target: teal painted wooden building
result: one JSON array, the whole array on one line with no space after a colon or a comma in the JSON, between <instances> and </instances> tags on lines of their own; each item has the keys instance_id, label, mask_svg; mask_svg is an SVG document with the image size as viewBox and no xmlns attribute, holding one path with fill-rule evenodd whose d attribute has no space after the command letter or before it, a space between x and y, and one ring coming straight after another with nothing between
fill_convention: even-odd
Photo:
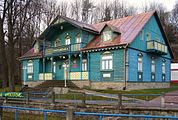
<instances>
[{"instance_id":1,"label":"teal painted wooden building","mask_svg":"<svg viewBox=\"0 0 178 120\"><path fill-rule=\"evenodd\" d=\"M170 46L157 14L154 10L150 12L144 13L133 16L129 16L124 18L107 21L90 25L88 24L73 20L69 18L61 16L56 17L51 24L39 37L39 39L34 41L32 49L20 57L22 64L22 78L25 84L34 83L32 84L47 80L70 80L80 87L87 86L96 89L105 89L109 88L116 89L132 89L155 88L169 87L170 79L170 64L173 57Z\"/></svg>"}]
</instances>

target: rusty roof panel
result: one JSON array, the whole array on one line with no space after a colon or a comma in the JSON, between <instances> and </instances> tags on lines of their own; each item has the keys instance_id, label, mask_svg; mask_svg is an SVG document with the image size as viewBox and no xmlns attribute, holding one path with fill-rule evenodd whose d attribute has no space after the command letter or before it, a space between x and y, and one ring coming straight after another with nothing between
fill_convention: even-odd
<instances>
[{"instance_id":1,"label":"rusty roof panel","mask_svg":"<svg viewBox=\"0 0 178 120\"><path fill-rule=\"evenodd\" d=\"M152 12L142 13L137 15L131 16L130 16L123 18L113 20L99 23L95 24L93 24L93 28L94 26L98 31L102 31L103 27L107 24L108 24L115 27L121 33L118 38L120 40L117 40L119 41L113 40L117 38L115 38L111 41L108 43L102 42L106 44L103 46L117 45L122 45L127 43L131 43L139 33L144 26L150 18L155 12L156 11L150 11ZM94 45L90 43L85 47L85 49L92 48L94 49L95 48L101 47L102 44L96 45ZM96 37L90 42L95 42L95 39L97 42L99 38L97 37L96 39ZM100 43L102 43L101 37L100 39Z\"/></svg>"}]
</instances>

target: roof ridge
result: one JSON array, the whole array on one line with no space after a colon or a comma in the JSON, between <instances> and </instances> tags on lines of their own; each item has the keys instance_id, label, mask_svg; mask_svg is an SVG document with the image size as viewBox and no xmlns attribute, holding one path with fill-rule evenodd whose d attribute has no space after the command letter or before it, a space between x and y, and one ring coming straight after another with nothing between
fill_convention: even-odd
<instances>
[{"instance_id":1,"label":"roof ridge","mask_svg":"<svg viewBox=\"0 0 178 120\"><path fill-rule=\"evenodd\" d=\"M148 12L144 12L137 14L128 16L120 18L113 19L108 21L102 21L97 23L91 24L92 26L102 23L106 22L106 23L108 22L117 21L122 19L126 19L130 17L137 16L139 16L145 14L155 13L156 10L152 10Z\"/></svg>"}]
</instances>

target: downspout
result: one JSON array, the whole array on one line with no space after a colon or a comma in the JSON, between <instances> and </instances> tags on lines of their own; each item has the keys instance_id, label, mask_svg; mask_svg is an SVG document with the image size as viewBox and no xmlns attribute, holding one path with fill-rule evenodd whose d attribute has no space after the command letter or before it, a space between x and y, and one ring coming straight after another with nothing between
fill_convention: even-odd
<instances>
[{"instance_id":1,"label":"downspout","mask_svg":"<svg viewBox=\"0 0 178 120\"><path fill-rule=\"evenodd\" d=\"M127 43L125 47L124 45L124 85L123 90L126 90L127 83L126 76L126 59L127 61L126 55L127 57L126 52L127 48L129 44Z\"/></svg>"}]
</instances>

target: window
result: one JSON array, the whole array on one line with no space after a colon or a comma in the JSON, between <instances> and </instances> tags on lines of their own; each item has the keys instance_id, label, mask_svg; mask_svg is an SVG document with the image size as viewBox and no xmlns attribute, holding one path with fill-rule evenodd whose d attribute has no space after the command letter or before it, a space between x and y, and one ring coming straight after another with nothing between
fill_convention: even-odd
<instances>
[{"instance_id":1,"label":"window","mask_svg":"<svg viewBox=\"0 0 178 120\"><path fill-rule=\"evenodd\" d=\"M69 45L70 43L70 37L68 35L65 39L65 45Z\"/></svg>"},{"instance_id":2,"label":"window","mask_svg":"<svg viewBox=\"0 0 178 120\"><path fill-rule=\"evenodd\" d=\"M107 41L112 39L112 31L108 30L109 31L104 31L103 34L103 41Z\"/></svg>"},{"instance_id":3,"label":"window","mask_svg":"<svg viewBox=\"0 0 178 120\"><path fill-rule=\"evenodd\" d=\"M142 72L142 56L139 56L138 59L138 71L141 72Z\"/></svg>"},{"instance_id":4,"label":"window","mask_svg":"<svg viewBox=\"0 0 178 120\"><path fill-rule=\"evenodd\" d=\"M60 46L60 40L58 39L57 38L54 42L54 47L56 47Z\"/></svg>"},{"instance_id":5,"label":"window","mask_svg":"<svg viewBox=\"0 0 178 120\"><path fill-rule=\"evenodd\" d=\"M76 43L81 43L81 38L79 34L77 34L76 39Z\"/></svg>"},{"instance_id":6,"label":"window","mask_svg":"<svg viewBox=\"0 0 178 120\"><path fill-rule=\"evenodd\" d=\"M143 40L144 40L144 30L141 30L140 35L140 39Z\"/></svg>"},{"instance_id":7,"label":"window","mask_svg":"<svg viewBox=\"0 0 178 120\"><path fill-rule=\"evenodd\" d=\"M53 72L56 73L56 62L53 62Z\"/></svg>"},{"instance_id":8,"label":"window","mask_svg":"<svg viewBox=\"0 0 178 120\"><path fill-rule=\"evenodd\" d=\"M152 58L151 63L151 72L154 73L155 73L155 60L156 59Z\"/></svg>"},{"instance_id":9,"label":"window","mask_svg":"<svg viewBox=\"0 0 178 120\"><path fill-rule=\"evenodd\" d=\"M147 41L151 40L150 39L150 33L147 33Z\"/></svg>"},{"instance_id":10,"label":"window","mask_svg":"<svg viewBox=\"0 0 178 120\"><path fill-rule=\"evenodd\" d=\"M142 80L143 73L142 62L143 55L140 53L138 55L138 79L139 81Z\"/></svg>"},{"instance_id":11,"label":"window","mask_svg":"<svg viewBox=\"0 0 178 120\"><path fill-rule=\"evenodd\" d=\"M88 60L84 59L82 61L82 71L87 71L87 61Z\"/></svg>"},{"instance_id":12,"label":"window","mask_svg":"<svg viewBox=\"0 0 178 120\"><path fill-rule=\"evenodd\" d=\"M162 81L165 81L166 79L166 67L165 69L166 66L165 65L166 61L164 59L162 62Z\"/></svg>"},{"instance_id":13,"label":"window","mask_svg":"<svg viewBox=\"0 0 178 120\"><path fill-rule=\"evenodd\" d=\"M29 60L27 66L27 73L33 73L33 61L31 60Z\"/></svg>"},{"instance_id":14,"label":"window","mask_svg":"<svg viewBox=\"0 0 178 120\"><path fill-rule=\"evenodd\" d=\"M34 53L38 53L39 51L39 45L37 41L36 42L34 46Z\"/></svg>"},{"instance_id":15,"label":"window","mask_svg":"<svg viewBox=\"0 0 178 120\"><path fill-rule=\"evenodd\" d=\"M151 80L154 81L155 79L155 60L152 56L151 65Z\"/></svg>"},{"instance_id":16,"label":"window","mask_svg":"<svg viewBox=\"0 0 178 120\"><path fill-rule=\"evenodd\" d=\"M163 61L162 64L162 74L165 74L165 61Z\"/></svg>"},{"instance_id":17,"label":"window","mask_svg":"<svg viewBox=\"0 0 178 120\"><path fill-rule=\"evenodd\" d=\"M101 69L104 70L112 70L113 68L113 58L112 54L108 53L110 54L106 54L102 55L101 62Z\"/></svg>"}]
</instances>

